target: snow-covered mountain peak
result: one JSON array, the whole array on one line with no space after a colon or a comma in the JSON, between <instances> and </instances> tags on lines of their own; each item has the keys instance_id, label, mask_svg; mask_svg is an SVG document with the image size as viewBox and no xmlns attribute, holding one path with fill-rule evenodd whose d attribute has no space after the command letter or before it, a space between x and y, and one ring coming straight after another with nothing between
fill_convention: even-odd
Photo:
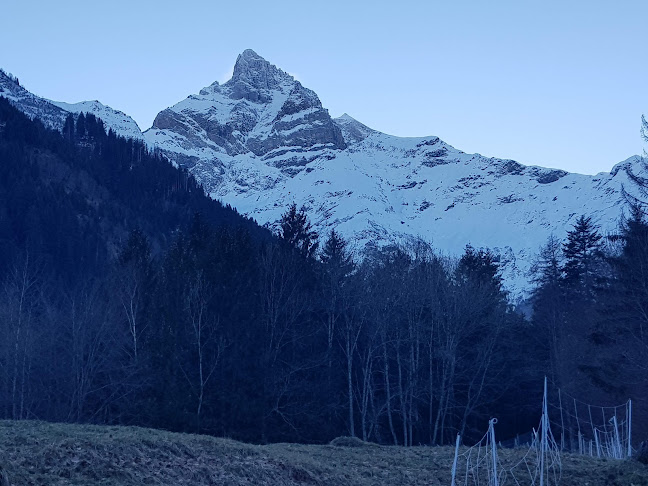
<instances>
[{"instance_id":1,"label":"snow-covered mountain peak","mask_svg":"<svg viewBox=\"0 0 648 486\"><path fill-rule=\"evenodd\" d=\"M247 49L237 57L232 77L226 84L232 88L232 95L236 98L245 98L251 101L256 101L256 99L250 99L251 94L260 90L272 90L277 88L283 83L291 83L295 81L293 77L283 71L270 63L251 49Z\"/></svg>"},{"instance_id":2,"label":"snow-covered mountain peak","mask_svg":"<svg viewBox=\"0 0 648 486\"><path fill-rule=\"evenodd\" d=\"M368 127L355 119L346 113L343 114L343 115L333 120L336 125L341 129L344 138L347 144L355 143L363 140L374 133L380 133Z\"/></svg>"},{"instance_id":3,"label":"snow-covered mountain peak","mask_svg":"<svg viewBox=\"0 0 648 486\"><path fill-rule=\"evenodd\" d=\"M31 118L38 118L46 125L51 128L60 129L68 113L53 104L50 101L35 95L21 86L15 77L0 70L0 95L8 99L11 103L22 111Z\"/></svg>"},{"instance_id":4,"label":"snow-covered mountain peak","mask_svg":"<svg viewBox=\"0 0 648 486\"><path fill-rule=\"evenodd\" d=\"M357 120L346 113L344 113L339 117L335 118L334 120L341 122L356 122Z\"/></svg>"},{"instance_id":5,"label":"snow-covered mountain peak","mask_svg":"<svg viewBox=\"0 0 648 486\"><path fill-rule=\"evenodd\" d=\"M51 101L52 104L68 112L77 114L82 113L90 113L102 119L107 129L111 129L118 135L127 138L132 138L138 140L143 139L143 135L137 123L131 117L120 111L107 106L96 100L84 101L76 103L70 103Z\"/></svg>"},{"instance_id":6,"label":"snow-covered mountain peak","mask_svg":"<svg viewBox=\"0 0 648 486\"><path fill-rule=\"evenodd\" d=\"M615 165L611 172L591 176L520 164L515 161L464 153L436 137L395 137L372 129L346 114L333 120L314 92L249 49L239 55L232 79L222 85L216 82L159 113L152 127L143 134L146 144L163 152L172 162L188 168L209 194L262 223L274 226L292 202L305 207L316 230L323 236L334 228L361 252L365 248L420 238L431 243L441 254L458 256L468 242L478 248L490 248L498 256L507 288L517 297L529 291L529 269L537 251L551 233L562 238L581 214L592 216L604 233L615 231L625 206L622 187L632 190L628 172L647 176L638 156ZM93 101L74 104L50 102L23 89L12 77L0 72L0 96L4 96L30 116L37 117L53 127L60 127L69 112L92 112L121 134L138 136L138 125L124 114Z\"/></svg>"},{"instance_id":7,"label":"snow-covered mountain peak","mask_svg":"<svg viewBox=\"0 0 648 486\"><path fill-rule=\"evenodd\" d=\"M339 127L331 118L314 92L304 87L291 76L267 61L251 50L247 50L238 56L232 79L222 85L215 83L158 114L152 128L144 133L149 144L163 150L173 161L200 171L212 172L232 157L244 156L263 159L266 164L279 168L282 172L294 174L304 169L305 165L319 157L326 151L345 149L346 143ZM220 180L209 175L210 182ZM214 186L210 183L206 183L209 190Z\"/></svg>"},{"instance_id":8,"label":"snow-covered mountain peak","mask_svg":"<svg viewBox=\"0 0 648 486\"><path fill-rule=\"evenodd\" d=\"M629 171L637 175L646 176L642 173L646 170L643 164L644 159L640 156L636 155L630 157L627 159L614 165L610 171L610 175L617 176L620 171L626 173ZM601 175L606 175L606 173L597 174L597 177Z\"/></svg>"},{"instance_id":9,"label":"snow-covered mountain peak","mask_svg":"<svg viewBox=\"0 0 648 486\"><path fill-rule=\"evenodd\" d=\"M147 143L162 150L174 162L187 166L210 194L263 223L273 226L292 202L305 207L316 229L323 235L334 227L358 249L421 237L446 255L458 255L468 242L477 248L490 247L499 257L508 290L522 296L529 287L529 269L534 256L550 234L563 236L580 214L592 215L605 231L615 229L624 204L620 189L635 158L616 166L612 173L593 176L570 174L562 170L526 166L515 161L464 153L434 136L404 138L384 134L365 125L346 114L332 120L315 93L249 49L238 57L233 78L223 85L215 83L159 114L153 128L145 133Z\"/></svg>"}]
</instances>

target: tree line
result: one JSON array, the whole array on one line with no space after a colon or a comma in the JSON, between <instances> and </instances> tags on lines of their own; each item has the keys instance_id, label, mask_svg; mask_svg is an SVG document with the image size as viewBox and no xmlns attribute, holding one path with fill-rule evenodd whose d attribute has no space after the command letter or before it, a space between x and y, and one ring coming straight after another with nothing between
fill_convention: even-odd
<instances>
[{"instance_id":1,"label":"tree line","mask_svg":"<svg viewBox=\"0 0 648 486\"><path fill-rule=\"evenodd\" d=\"M320 236L312 229L304 210L294 205L286 209L274 234L207 197L193 178L138 142L119 138L91 114L68 118L61 134L25 117L0 98L0 283L0 418L138 425L231 437L254 442L291 441L324 442L343 434L381 443L407 445L452 443L459 432L468 440L481 436L488 417L498 416L503 437L528 430L537 422L543 375L566 387L580 387L605 400L636 391L632 386L641 375L644 297L635 290L646 281L637 263L648 257L648 246L638 237L647 228L640 210L625 222L616 238L602 239L588 218L581 218L563 243L553 239L538 257L532 317L525 317L509 304L495 257L489 250L466 247L460 259L441 258L426 242L381 248L358 259L336 231ZM620 366L615 352L635 342ZM626 382L617 381L615 373L627 376Z\"/></svg>"}]
</instances>

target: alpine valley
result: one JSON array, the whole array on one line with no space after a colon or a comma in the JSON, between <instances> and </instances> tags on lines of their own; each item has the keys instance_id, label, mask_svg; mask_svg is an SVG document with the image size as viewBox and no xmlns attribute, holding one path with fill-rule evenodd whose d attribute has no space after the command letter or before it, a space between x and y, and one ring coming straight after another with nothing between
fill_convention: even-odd
<instances>
[{"instance_id":1,"label":"alpine valley","mask_svg":"<svg viewBox=\"0 0 648 486\"><path fill-rule=\"evenodd\" d=\"M628 171L641 172L638 155L614 166L611 172L592 176L521 164L514 161L464 153L434 136L415 138L394 137L374 130L347 115L332 119L314 92L249 49L238 56L232 78L222 85L216 82L157 114L152 127L142 133L135 120L96 101L71 104L43 99L24 89L12 76L0 72L0 94L29 116L40 118L46 125L61 129L68 113L91 112L121 136L143 139L149 147L162 153L174 164L187 167L212 198L218 199L263 224L274 227L291 203L303 206L320 236L334 228L351 243L360 256L367 248L422 238L445 255L459 255L467 244L492 249L499 257L505 285L513 297L523 297L530 287L530 268L537 252L551 234L562 239L580 215L591 216L604 234L615 231L625 206L621 188L628 183Z\"/></svg>"}]
</instances>

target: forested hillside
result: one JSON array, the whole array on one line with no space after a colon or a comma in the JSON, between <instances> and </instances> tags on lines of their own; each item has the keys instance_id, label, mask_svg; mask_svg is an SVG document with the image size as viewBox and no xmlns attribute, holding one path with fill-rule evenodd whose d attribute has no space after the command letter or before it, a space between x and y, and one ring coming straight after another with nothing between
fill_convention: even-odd
<instances>
[{"instance_id":1,"label":"forested hillside","mask_svg":"<svg viewBox=\"0 0 648 486\"><path fill-rule=\"evenodd\" d=\"M526 319L509 305L495 256L486 249L466 247L460 260L441 258L425 243L382 248L359 259L336 232L317 236L300 207L287 207L276 235L207 197L193 178L138 142L117 137L92 115L69 116L61 134L31 120L0 99L0 418L138 425L211 434L258 442L289 441L324 442L343 434L387 444L448 444L461 432L467 442L482 435L488 418L497 416L502 440L530 430L537 420L545 374L557 385L603 402L644 395L640 384L645 353L643 306L648 297L635 290L646 282L637 262L648 261L647 227L638 209L613 242L602 239L584 216L564 244L557 240L540 255L533 318Z\"/></svg>"}]
</instances>

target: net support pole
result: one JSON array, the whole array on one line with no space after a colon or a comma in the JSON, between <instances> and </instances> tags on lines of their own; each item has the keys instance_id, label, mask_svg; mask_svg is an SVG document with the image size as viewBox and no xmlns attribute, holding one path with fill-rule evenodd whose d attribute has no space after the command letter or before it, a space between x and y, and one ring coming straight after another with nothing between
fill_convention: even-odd
<instances>
[{"instance_id":1,"label":"net support pole","mask_svg":"<svg viewBox=\"0 0 648 486\"><path fill-rule=\"evenodd\" d=\"M619 432L618 423L616 416L615 414L612 418L614 429L615 436L614 437L615 442L614 453L615 458L620 459L622 458L622 450Z\"/></svg>"},{"instance_id":2,"label":"net support pole","mask_svg":"<svg viewBox=\"0 0 648 486\"><path fill-rule=\"evenodd\" d=\"M595 436L596 436L596 434L593 420L592 415L591 409L591 405L588 404L588 409L589 419L592 430L592 435ZM598 450L598 441L597 443L597 452ZM599 456L600 458L600 453Z\"/></svg>"},{"instance_id":3,"label":"net support pole","mask_svg":"<svg viewBox=\"0 0 648 486\"><path fill-rule=\"evenodd\" d=\"M576 400L574 397L573 401L574 403L575 417L577 425L577 434L578 439L579 453L581 454L583 453L582 448L582 441L581 436L582 436L580 428L580 424L578 416L578 410Z\"/></svg>"},{"instance_id":4,"label":"net support pole","mask_svg":"<svg viewBox=\"0 0 648 486\"><path fill-rule=\"evenodd\" d=\"M558 395L560 411L561 421L561 451L565 449L565 429L564 422L562 405L561 392L560 388L558 388Z\"/></svg>"},{"instance_id":5,"label":"net support pole","mask_svg":"<svg viewBox=\"0 0 648 486\"><path fill-rule=\"evenodd\" d=\"M544 486L544 475L545 463L547 448L548 419L547 404L547 379L545 375L544 383L543 406L541 424L540 459L540 486Z\"/></svg>"},{"instance_id":6,"label":"net support pole","mask_svg":"<svg viewBox=\"0 0 648 486\"><path fill-rule=\"evenodd\" d=\"M490 437L492 457L492 469L493 477L489 481L489 485L495 486L499 486L499 481L497 467L497 448L495 436L494 425L498 419L494 418L490 420L489 433Z\"/></svg>"},{"instance_id":7,"label":"net support pole","mask_svg":"<svg viewBox=\"0 0 648 486\"><path fill-rule=\"evenodd\" d=\"M454 458L451 475L452 477L451 486L456 486L456 473L458 458L460 443L460 436L461 435L457 434L455 450Z\"/></svg>"},{"instance_id":8,"label":"net support pole","mask_svg":"<svg viewBox=\"0 0 648 486\"><path fill-rule=\"evenodd\" d=\"M627 432L628 438L627 456L629 459L632 455L631 436L632 428L632 401L628 399L627 428L628 428Z\"/></svg>"}]
</instances>

